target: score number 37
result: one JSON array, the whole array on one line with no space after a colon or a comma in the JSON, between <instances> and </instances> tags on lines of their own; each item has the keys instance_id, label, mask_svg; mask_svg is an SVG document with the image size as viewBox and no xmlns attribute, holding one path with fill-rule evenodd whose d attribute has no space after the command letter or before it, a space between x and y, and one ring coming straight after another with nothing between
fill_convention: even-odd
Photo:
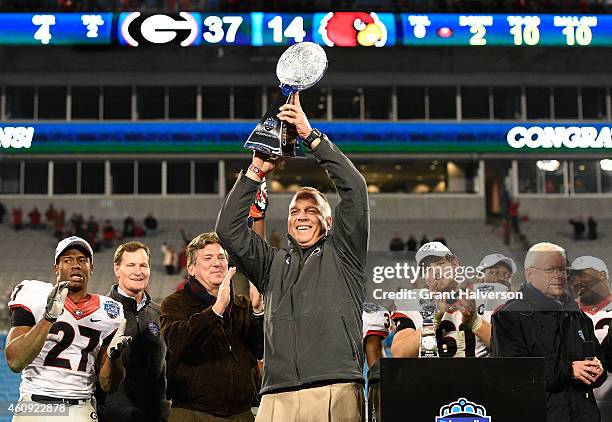
<instances>
[{"instance_id":1,"label":"score number 37","mask_svg":"<svg viewBox=\"0 0 612 422\"><path fill-rule=\"evenodd\" d=\"M225 16L221 17L212 15L214 16L209 16L204 19L203 24L208 28L208 32L204 32L203 37L206 42L213 43L220 43L224 38L227 43L235 42L236 34L243 21L243 16ZM229 24L229 26L225 32L223 25L225 24Z\"/></svg>"}]
</instances>

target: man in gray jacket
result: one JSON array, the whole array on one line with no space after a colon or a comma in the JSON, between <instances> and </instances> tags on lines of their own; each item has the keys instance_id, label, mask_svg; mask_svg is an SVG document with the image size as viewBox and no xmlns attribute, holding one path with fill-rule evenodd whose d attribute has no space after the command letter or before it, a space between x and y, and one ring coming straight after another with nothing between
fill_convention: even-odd
<instances>
[{"instance_id":1,"label":"man in gray jacket","mask_svg":"<svg viewBox=\"0 0 612 422\"><path fill-rule=\"evenodd\" d=\"M296 126L298 134L334 183L340 198L333 217L329 203L323 194L314 188L300 188L290 203L288 222L288 249L274 248L247 227L248 211L262 178L275 168L276 161L256 152L248 170L241 174L225 201L218 218L216 230L224 247L236 263L265 297L264 335L265 339L263 395L256 422L313 420L320 421L361 421L364 413L362 363L364 358L361 343L363 295L369 227L369 211L367 189L364 179L347 157L320 132L310 126L295 94L295 104L282 105L278 118Z\"/></svg>"}]
</instances>

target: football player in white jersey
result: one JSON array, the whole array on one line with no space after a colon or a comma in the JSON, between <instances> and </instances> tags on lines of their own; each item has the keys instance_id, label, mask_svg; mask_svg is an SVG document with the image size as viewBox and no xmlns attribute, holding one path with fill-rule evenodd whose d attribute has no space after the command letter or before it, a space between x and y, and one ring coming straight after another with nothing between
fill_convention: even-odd
<instances>
[{"instance_id":1,"label":"football player in white jersey","mask_svg":"<svg viewBox=\"0 0 612 422\"><path fill-rule=\"evenodd\" d=\"M95 401L92 397L95 389L96 376L105 391L114 391L122 381L125 373L120 357L130 338L124 336L125 324L122 305L108 297L87 293L87 284L93 269L93 252L86 240L73 236L59 242L55 251L54 271L57 277L55 284L34 280L24 280L14 288L9 303L12 327L7 336L5 354L9 367L15 372L22 372L19 401L15 407L13 422L49 420L51 415L54 421L93 421L97 419ZM50 410L52 414L39 414L39 409Z\"/></svg>"},{"instance_id":2,"label":"football player in white jersey","mask_svg":"<svg viewBox=\"0 0 612 422\"><path fill-rule=\"evenodd\" d=\"M429 242L422 246L416 253L416 263L422 270L427 289L416 291L416 298L400 302L396 301L396 310L391 318L396 323L396 332L391 349L394 357L417 357L419 353L421 333L423 318L419 312L419 300L428 293L458 292L461 286L457 280L459 260L442 242ZM476 338L480 339L488 347L490 343L491 333L491 325L478 315L474 301L461 298L457 300L438 300L435 321L435 331L438 349L438 356L443 357L474 357L476 353Z\"/></svg>"},{"instance_id":3,"label":"football player in white jersey","mask_svg":"<svg viewBox=\"0 0 612 422\"><path fill-rule=\"evenodd\" d=\"M516 273L517 269L516 263L512 259L501 254L491 254L484 257L478 266L483 277L477 277L476 282L473 286L473 290L484 293L501 293L511 291L512 283L512 276ZM481 299L476 299L476 309L479 316L490 325L492 313L507 301L501 298ZM488 357L490 354L490 349L477 336L476 341L476 357Z\"/></svg>"},{"instance_id":4,"label":"football player in white jersey","mask_svg":"<svg viewBox=\"0 0 612 422\"><path fill-rule=\"evenodd\" d=\"M380 358L384 356L383 341L389 335L391 323L389 311L383 307L372 303L364 303L364 307L362 315L363 319L363 346L366 358L368 371L366 375L368 394L367 393L368 421L371 422L380 421L380 369L377 364Z\"/></svg>"},{"instance_id":5,"label":"football player in white jersey","mask_svg":"<svg viewBox=\"0 0 612 422\"><path fill-rule=\"evenodd\" d=\"M601 259L591 256L581 256L572 261L569 278L571 290L577 298L579 307L593 321L596 338L602 344L608 335L610 322L612 322L612 294L610 288L608 267ZM612 421L612 375L608 369L608 377L602 386L593 391L602 417L601 421ZM610 352L605 349L606 355Z\"/></svg>"}]
</instances>

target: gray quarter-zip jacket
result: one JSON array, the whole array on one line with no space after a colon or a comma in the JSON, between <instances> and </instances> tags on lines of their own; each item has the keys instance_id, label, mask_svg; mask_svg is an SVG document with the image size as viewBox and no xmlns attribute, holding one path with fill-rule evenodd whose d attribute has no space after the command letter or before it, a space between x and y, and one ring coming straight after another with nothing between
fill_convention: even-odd
<instances>
[{"instance_id":1,"label":"gray quarter-zip jacket","mask_svg":"<svg viewBox=\"0 0 612 422\"><path fill-rule=\"evenodd\" d=\"M241 271L245 273L265 297L264 340L264 372L262 394L340 382L362 382L362 363L364 359L361 345L362 329L362 317L367 249L369 232L369 209L367 187L364 178L345 155L324 136L312 153L334 183L340 199L334 211L331 232L314 246L304 252L289 234L288 249L278 249L270 245L247 227L248 209L256 194L258 183L241 174L227 197L219 214L216 229L222 244Z\"/></svg>"}]
</instances>

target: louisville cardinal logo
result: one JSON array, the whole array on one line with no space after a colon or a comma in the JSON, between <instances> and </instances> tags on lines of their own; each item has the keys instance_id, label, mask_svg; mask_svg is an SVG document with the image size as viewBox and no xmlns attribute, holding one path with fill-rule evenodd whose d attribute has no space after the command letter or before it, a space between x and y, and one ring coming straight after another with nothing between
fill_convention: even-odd
<instances>
[{"instance_id":1,"label":"louisville cardinal logo","mask_svg":"<svg viewBox=\"0 0 612 422\"><path fill-rule=\"evenodd\" d=\"M378 17L376 13L354 12L329 12L321 21L319 31L326 45L331 47L335 46L346 47L364 46L368 47L371 46L380 47L384 46L387 40L387 31L385 26Z\"/></svg>"}]
</instances>

